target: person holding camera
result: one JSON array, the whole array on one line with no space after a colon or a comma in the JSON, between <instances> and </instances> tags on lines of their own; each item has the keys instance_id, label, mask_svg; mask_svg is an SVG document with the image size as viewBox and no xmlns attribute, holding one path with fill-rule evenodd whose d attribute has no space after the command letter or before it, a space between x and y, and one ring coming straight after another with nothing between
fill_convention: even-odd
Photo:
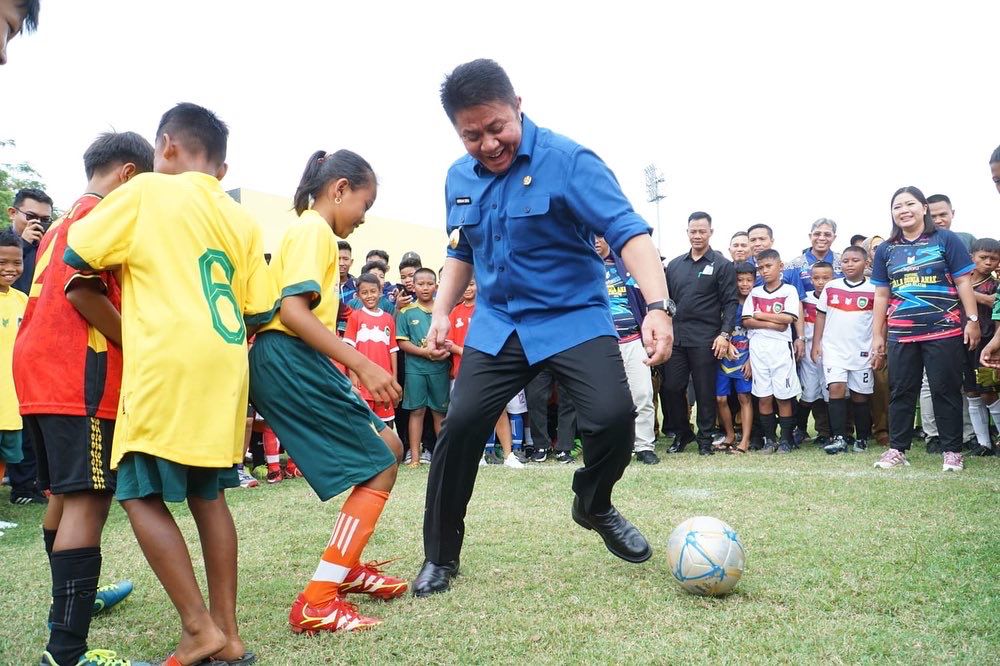
<instances>
[{"instance_id":1,"label":"person holding camera","mask_svg":"<svg viewBox=\"0 0 1000 666\"><path fill-rule=\"evenodd\" d=\"M7 210L14 231L22 240L24 259L24 272L12 286L27 295L33 280L37 248L42 237L52 223L53 201L46 193L38 189L26 188L17 192L12 204Z\"/></svg>"}]
</instances>

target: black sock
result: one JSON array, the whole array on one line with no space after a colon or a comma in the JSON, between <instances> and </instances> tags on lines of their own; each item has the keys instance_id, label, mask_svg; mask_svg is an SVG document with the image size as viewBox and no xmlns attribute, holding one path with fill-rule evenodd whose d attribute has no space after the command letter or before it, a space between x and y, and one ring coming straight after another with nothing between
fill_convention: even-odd
<instances>
[{"instance_id":1,"label":"black sock","mask_svg":"<svg viewBox=\"0 0 1000 666\"><path fill-rule=\"evenodd\" d=\"M863 402L852 402L851 407L853 412L854 422L856 433L859 440L866 441L871 437L872 425L872 419L870 403L867 400Z\"/></svg>"},{"instance_id":2,"label":"black sock","mask_svg":"<svg viewBox=\"0 0 1000 666\"><path fill-rule=\"evenodd\" d=\"M50 530L42 527L44 545L48 557L51 557L53 551L54 543L56 538L57 530Z\"/></svg>"},{"instance_id":3,"label":"black sock","mask_svg":"<svg viewBox=\"0 0 1000 666\"><path fill-rule=\"evenodd\" d=\"M46 649L59 664L75 664L87 649L87 640L102 561L100 547L90 547L53 552L50 560L53 578L52 596L54 601L51 610L52 628Z\"/></svg>"},{"instance_id":4,"label":"black sock","mask_svg":"<svg viewBox=\"0 0 1000 666\"><path fill-rule=\"evenodd\" d=\"M828 409L831 433L833 437L846 437L847 404L846 398L838 398L840 399L831 398L828 405Z\"/></svg>"},{"instance_id":5,"label":"black sock","mask_svg":"<svg viewBox=\"0 0 1000 666\"><path fill-rule=\"evenodd\" d=\"M808 420L813 403L810 402L800 401L798 405L798 409L796 411L796 427L802 430L803 433L807 432Z\"/></svg>"},{"instance_id":6,"label":"black sock","mask_svg":"<svg viewBox=\"0 0 1000 666\"><path fill-rule=\"evenodd\" d=\"M781 441L790 443L793 442L793 432L796 421L794 416L779 416L780 429L781 435Z\"/></svg>"},{"instance_id":7,"label":"black sock","mask_svg":"<svg viewBox=\"0 0 1000 666\"><path fill-rule=\"evenodd\" d=\"M777 415L773 413L769 414L760 414L761 427L763 431L763 436L773 441L776 439Z\"/></svg>"}]
</instances>

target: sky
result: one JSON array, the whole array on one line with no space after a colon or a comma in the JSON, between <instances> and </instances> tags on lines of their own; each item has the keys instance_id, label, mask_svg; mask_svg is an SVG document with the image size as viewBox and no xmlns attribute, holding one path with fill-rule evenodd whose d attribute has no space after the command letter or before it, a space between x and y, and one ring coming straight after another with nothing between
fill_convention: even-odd
<instances>
[{"instance_id":1,"label":"sky","mask_svg":"<svg viewBox=\"0 0 1000 666\"><path fill-rule=\"evenodd\" d=\"M646 201L643 168L654 162L662 173L659 240L661 253L669 257L687 250L684 232L688 213L704 209L714 217L714 247L724 249L732 232L762 221L775 228L776 248L788 255L803 250L811 221L824 216L839 222L838 250L856 233L888 235L890 196L899 186L910 185L951 196L956 212L953 230L999 236L1000 199L990 179L988 157L1000 141L1000 88L997 84L999 3L910 1L813 3L793 2L636 3L632 2L435 3L195 0L120 1L43 0L39 31L10 43L8 65L0 69L0 137L16 140L16 149L0 149L0 161L29 160L40 172L58 206L67 207L85 188L81 154L99 132L135 130L152 140L160 115L177 101L192 101L213 109L231 128L226 189L242 187L290 196L312 151L349 148L369 159L381 182L373 214L444 229L444 175L464 149L439 104L438 85L457 64L480 57L494 58L507 70L529 118L594 150L612 169L635 208L655 227L658 209Z\"/></svg>"}]
</instances>

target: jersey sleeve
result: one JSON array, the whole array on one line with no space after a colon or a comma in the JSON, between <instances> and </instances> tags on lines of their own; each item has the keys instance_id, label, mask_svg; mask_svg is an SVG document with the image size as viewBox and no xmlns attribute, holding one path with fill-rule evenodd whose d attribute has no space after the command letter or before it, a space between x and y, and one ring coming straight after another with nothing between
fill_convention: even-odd
<instances>
[{"instance_id":1,"label":"jersey sleeve","mask_svg":"<svg viewBox=\"0 0 1000 666\"><path fill-rule=\"evenodd\" d=\"M390 316L388 322L390 337L389 349L390 353L395 353L399 351L397 340L396 325L395 318Z\"/></svg>"},{"instance_id":2,"label":"jersey sleeve","mask_svg":"<svg viewBox=\"0 0 1000 666\"><path fill-rule=\"evenodd\" d=\"M885 287L889 286L889 281L887 264L888 242L883 242L876 248L872 262L872 271L870 280L875 287Z\"/></svg>"},{"instance_id":3,"label":"jersey sleeve","mask_svg":"<svg viewBox=\"0 0 1000 666\"><path fill-rule=\"evenodd\" d=\"M140 209L142 189L145 180L138 178L117 188L106 197L84 218L74 223L69 230L63 258L66 264L78 270L95 271L122 265L127 260L136 229Z\"/></svg>"},{"instance_id":4,"label":"jersey sleeve","mask_svg":"<svg viewBox=\"0 0 1000 666\"><path fill-rule=\"evenodd\" d=\"M752 292L744 301L742 308L742 319L752 318L754 313L753 296Z\"/></svg>"},{"instance_id":5,"label":"jersey sleeve","mask_svg":"<svg viewBox=\"0 0 1000 666\"><path fill-rule=\"evenodd\" d=\"M344 331L343 341L353 347L356 347L357 338L357 334L359 326L359 318L358 311L352 311L348 317L345 332Z\"/></svg>"},{"instance_id":6,"label":"jersey sleeve","mask_svg":"<svg viewBox=\"0 0 1000 666\"><path fill-rule=\"evenodd\" d=\"M395 320L396 330L396 340L403 340L410 341L410 333L407 321L405 310L397 313Z\"/></svg>"},{"instance_id":7,"label":"jersey sleeve","mask_svg":"<svg viewBox=\"0 0 1000 666\"><path fill-rule=\"evenodd\" d=\"M281 248L283 272L278 286L280 300L290 296L307 294L311 296L310 308L314 308L322 301L321 286L323 278L330 266L334 266L337 259L336 255L331 255L331 244L326 234L331 232L317 224L300 224L293 227L286 235Z\"/></svg>"},{"instance_id":8,"label":"jersey sleeve","mask_svg":"<svg viewBox=\"0 0 1000 666\"><path fill-rule=\"evenodd\" d=\"M974 265L968 250L967 250L960 237L953 233L944 234L944 240L943 247L946 261L949 273L954 277L959 277L968 274L974 269Z\"/></svg>"},{"instance_id":9,"label":"jersey sleeve","mask_svg":"<svg viewBox=\"0 0 1000 666\"><path fill-rule=\"evenodd\" d=\"M826 313L828 306L828 301L827 296L828 290L824 288L817 300L816 308L818 312ZM830 286L829 282L827 286Z\"/></svg>"},{"instance_id":10,"label":"jersey sleeve","mask_svg":"<svg viewBox=\"0 0 1000 666\"><path fill-rule=\"evenodd\" d=\"M272 318L278 306L277 293L272 276L264 259L263 244L260 230L254 224L248 255L248 271L243 309L244 318L248 326L256 326L267 322Z\"/></svg>"},{"instance_id":11,"label":"jersey sleeve","mask_svg":"<svg viewBox=\"0 0 1000 666\"><path fill-rule=\"evenodd\" d=\"M798 320L801 307L801 302L798 290L794 288L789 291L789 295L787 300L784 314L788 314L792 316L794 320Z\"/></svg>"}]
</instances>

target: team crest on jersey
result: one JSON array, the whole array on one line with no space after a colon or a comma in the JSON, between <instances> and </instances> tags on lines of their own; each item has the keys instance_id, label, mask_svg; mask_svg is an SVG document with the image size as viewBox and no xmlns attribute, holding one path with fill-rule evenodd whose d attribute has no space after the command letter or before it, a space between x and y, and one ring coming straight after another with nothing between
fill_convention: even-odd
<instances>
[{"instance_id":1,"label":"team crest on jersey","mask_svg":"<svg viewBox=\"0 0 1000 666\"><path fill-rule=\"evenodd\" d=\"M858 297L857 302L858 308L862 309L866 308L869 302L868 298L866 297Z\"/></svg>"},{"instance_id":2,"label":"team crest on jersey","mask_svg":"<svg viewBox=\"0 0 1000 666\"><path fill-rule=\"evenodd\" d=\"M783 305L781 303L775 302L772 306L772 313L777 314L778 314L782 313L783 309Z\"/></svg>"}]
</instances>

